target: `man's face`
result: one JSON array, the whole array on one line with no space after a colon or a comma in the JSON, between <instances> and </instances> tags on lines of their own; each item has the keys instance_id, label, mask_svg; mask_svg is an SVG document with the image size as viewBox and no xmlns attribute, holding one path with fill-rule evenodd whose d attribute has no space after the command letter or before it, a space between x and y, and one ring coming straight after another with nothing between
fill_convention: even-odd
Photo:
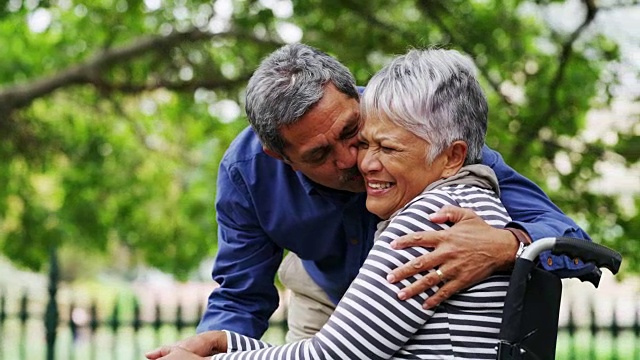
<instances>
[{"instance_id":1,"label":"man's face","mask_svg":"<svg viewBox=\"0 0 640 360\"><path fill-rule=\"evenodd\" d=\"M365 190L363 179L357 167L357 157L358 145L357 136L361 127L358 101L340 92L333 84L329 83L325 87L324 97L296 123L281 129L281 135L286 141L287 145L285 149L286 160L294 170L301 172L314 182L329 188L354 192L361 192Z\"/></svg>"}]
</instances>

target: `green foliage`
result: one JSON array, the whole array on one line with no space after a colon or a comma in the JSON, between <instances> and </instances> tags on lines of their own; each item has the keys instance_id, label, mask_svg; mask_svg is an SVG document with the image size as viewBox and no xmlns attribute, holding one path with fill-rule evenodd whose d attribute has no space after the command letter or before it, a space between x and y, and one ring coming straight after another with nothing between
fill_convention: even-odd
<instances>
[{"instance_id":1,"label":"green foliage","mask_svg":"<svg viewBox=\"0 0 640 360\"><path fill-rule=\"evenodd\" d=\"M640 155L639 128L612 130L618 142L585 139L589 109L611 107L613 89L619 81L611 66L622 66L618 43L594 31L593 14L607 10L594 8L592 2L584 2L584 22L573 32L556 31L541 14L546 8L563 2L402 0L361 2L354 0L306 0L269 2L252 0L184 1L99 0L81 3L61 1L0 1L0 33L3 39L3 60L0 65L0 250L14 262L36 270L46 265L48 250L53 244L63 249L66 258L80 257L126 267L144 263L186 278L202 259L216 254L216 232L214 204L217 164L228 144L246 124L241 112L244 85L261 59L289 39L282 29L291 24L302 30L302 41L331 53L347 65L362 85L390 58L412 47L440 46L458 49L473 57L490 101L490 128L486 143L500 151L510 165L542 186L562 209L569 213L599 241L624 251L628 268L638 272L639 196L597 191L591 184L603 174L602 162L614 162L628 168L637 167Z\"/></svg>"}]
</instances>

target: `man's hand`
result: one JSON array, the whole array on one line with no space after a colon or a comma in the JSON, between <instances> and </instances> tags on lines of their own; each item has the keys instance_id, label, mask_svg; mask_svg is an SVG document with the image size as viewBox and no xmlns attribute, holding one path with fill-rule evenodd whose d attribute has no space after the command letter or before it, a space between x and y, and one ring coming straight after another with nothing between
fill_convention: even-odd
<instances>
[{"instance_id":1,"label":"man's hand","mask_svg":"<svg viewBox=\"0 0 640 360\"><path fill-rule=\"evenodd\" d=\"M397 239L391 243L392 248L399 249L414 246L430 247L434 250L411 261L392 271L388 277L389 282L394 283L421 272L437 268L445 282L436 293L425 301L424 308L432 308L459 291L469 287L486 278L496 271L509 269L513 266L519 243L513 234L506 230L491 227L471 210L448 205L429 217L435 223L455 222L450 229L432 232L422 232L406 235ZM436 272L431 272L401 291L397 296L402 300L410 298L441 282L440 275Z\"/></svg>"},{"instance_id":2,"label":"man's hand","mask_svg":"<svg viewBox=\"0 0 640 360\"><path fill-rule=\"evenodd\" d=\"M146 353L145 356L148 360L164 359L167 355L175 353L177 349L184 350L179 352L180 356L184 356L184 351L199 357L206 357L227 351L227 340L226 333L222 331L209 331L196 335L195 335L168 346L163 346ZM175 357L175 359L179 359L179 357ZM191 357L187 357L184 359L188 359ZM174 357L169 358L174 360Z\"/></svg>"}]
</instances>

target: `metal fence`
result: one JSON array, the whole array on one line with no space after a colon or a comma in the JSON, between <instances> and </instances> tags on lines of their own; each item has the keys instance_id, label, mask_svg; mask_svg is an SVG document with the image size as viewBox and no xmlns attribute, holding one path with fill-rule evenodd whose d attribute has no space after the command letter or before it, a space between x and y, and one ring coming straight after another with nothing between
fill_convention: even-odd
<instances>
[{"instance_id":1,"label":"metal fence","mask_svg":"<svg viewBox=\"0 0 640 360\"><path fill-rule=\"evenodd\" d=\"M123 301L116 302L109 313L100 315L95 303L87 309L81 309L87 316L80 319L75 315L80 308L73 305L55 310L49 305L44 312L33 311L27 294L22 294L11 312L5 295L0 296L0 359L143 359L143 353L161 344L168 344L193 334L197 321L196 317L186 318L182 307L178 305L175 309L164 309L158 304L153 308L153 319L145 319L137 302L125 305ZM640 320L636 317L631 325L619 325L615 318L606 326L596 323L595 309L587 326L577 325L573 314L560 329L558 348L558 358L571 359L640 359ZM272 343L283 343L286 330L286 321L280 320L272 322L266 337Z\"/></svg>"},{"instance_id":2,"label":"metal fence","mask_svg":"<svg viewBox=\"0 0 640 360\"><path fill-rule=\"evenodd\" d=\"M60 305L57 300L58 286L58 271L54 257L48 281L47 301L33 300L28 292L18 294L0 290L0 360L45 359L143 359L144 352L163 344L169 344L193 334L203 309L199 307L188 311L181 303L171 308L159 302L143 304L135 297L120 297L106 308L99 305L97 299L81 306L70 300ZM595 306L590 306L588 310L576 311L572 309L561 323L558 340L557 359L640 359L640 320L636 300L634 309L630 312L634 318L621 324L616 316L611 316L609 324L597 319ZM286 321L281 318L272 322L269 330L263 339L276 344L283 343L286 330Z\"/></svg>"},{"instance_id":3,"label":"metal fence","mask_svg":"<svg viewBox=\"0 0 640 360\"><path fill-rule=\"evenodd\" d=\"M0 295L0 359L126 359L143 359L143 353L160 345L169 344L194 334L201 311L197 315L185 316L184 306L178 305L172 310L158 303L151 309L152 317L144 316L138 301L124 298L114 303L110 311L99 311L96 301L87 308L77 306L73 304L55 309L50 306L40 312L30 299L28 294L24 293L10 306L7 295ZM274 343L282 343L286 329L286 321L272 321L268 339Z\"/></svg>"}]
</instances>

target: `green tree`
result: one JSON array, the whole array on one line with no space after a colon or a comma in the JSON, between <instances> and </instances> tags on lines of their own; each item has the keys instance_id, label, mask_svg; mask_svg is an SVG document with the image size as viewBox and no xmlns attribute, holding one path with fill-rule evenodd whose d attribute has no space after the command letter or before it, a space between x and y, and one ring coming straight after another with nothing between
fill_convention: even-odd
<instances>
[{"instance_id":1,"label":"green tree","mask_svg":"<svg viewBox=\"0 0 640 360\"><path fill-rule=\"evenodd\" d=\"M613 161L629 168L638 166L640 154L639 128L612 130L618 141L587 140L584 135L588 110L609 107L619 78L614 66L624 66L617 43L594 30L594 22L602 13L637 2L621 2L599 7L591 0L580 2L581 24L569 32L554 29L543 14L564 3L555 1L340 0L257 1L253 0L99 0L77 4L70 0L0 0L0 30L3 52L0 68L0 250L16 263L37 270L47 263L47 250L55 244L66 256L91 262L145 263L184 278L202 259L215 253L216 232L214 204L217 163L228 144L246 124L241 113L244 85L262 58L285 42L300 40L335 55L349 67L362 85L390 58L412 47L443 46L459 49L474 57L492 109L487 143L501 152L509 164L545 188L554 201L590 232L595 239L624 252L630 269L638 270L639 196L622 201L618 195L594 191L590 184L601 176L599 164Z\"/></svg>"}]
</instances>

